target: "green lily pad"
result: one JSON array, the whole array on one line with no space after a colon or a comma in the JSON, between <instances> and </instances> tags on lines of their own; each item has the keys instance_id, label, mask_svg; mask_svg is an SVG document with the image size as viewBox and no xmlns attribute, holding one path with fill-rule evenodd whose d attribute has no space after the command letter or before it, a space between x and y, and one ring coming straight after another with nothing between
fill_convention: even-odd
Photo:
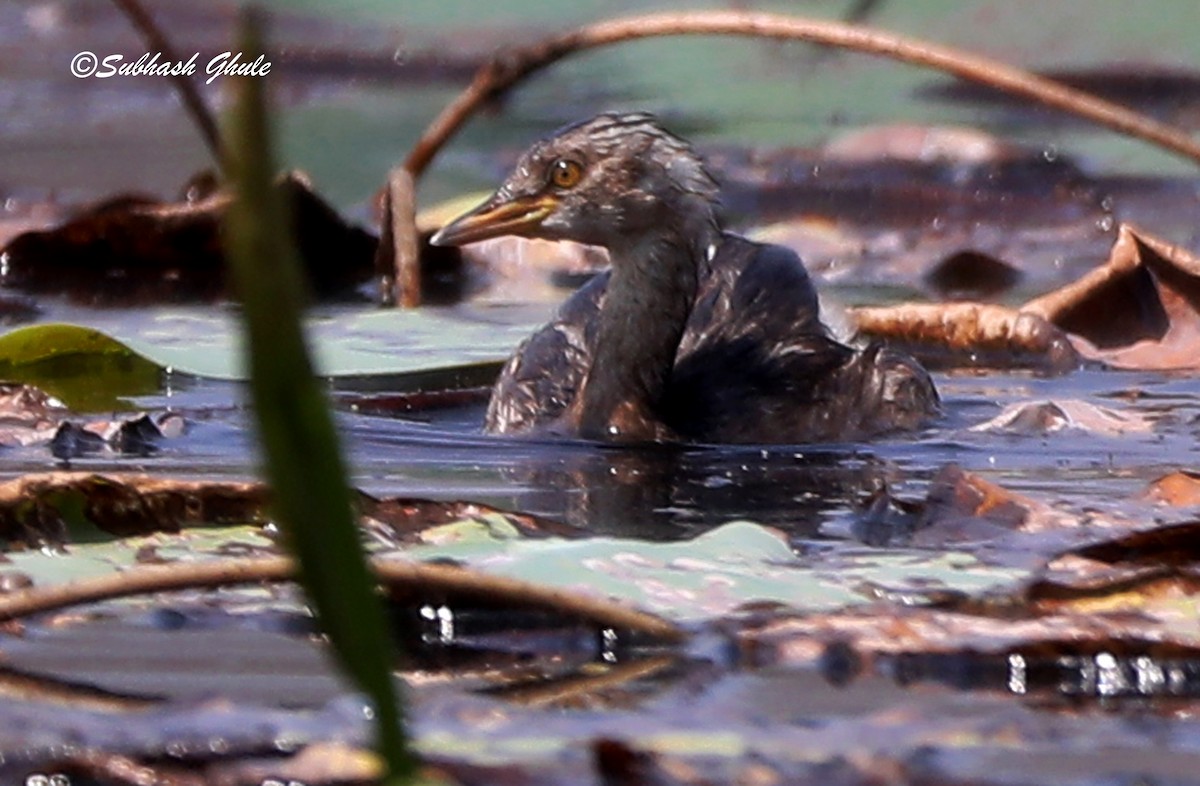
<instances>
[{"instance_id":1,"label":"green lily pad","mask_svg":"<svg viewBox=\"0 0 1200 786\"><path fill-rule=\"evenodd\" d=\"M73 407L83 394L138 395L157 391L162 370L218 379L245 380L242 346L234 313L223 309L165 308L136 319L120 319L93 327L59 324L17 329L0 337L0 373L8 378L65 390ZM319 375L330 377L404 374L503 361L546 315L542 310L524 311L517 315L484 308L430 308L410 310L347 310L328 315L310 314L306 320L307 337Z\"/></svg>"},{"instance_id":2,"label":"green lily pad","mask_svg":"<svg viewBox=\"0 0 1200 786\"><path fill-rule=\"evenodd\" d=\"M541 584L588 592L626 601L639 608L681 621L696 621L724 616L749 603L774 602L805 611L830 611L872 601L872 596L862 588L873 585L899 591L936 588L977 595L1027 578L1027 571L985 565L970 554L891 550L858 550L838 556L838 570L830 570L824 559L810 562L794 555L790 547L768 529L752 522L732 522L687 541L666 543L598 537L584 540L516 539L484 526L461 527L458 540L410 549L406 555L421 559L450 558L477 569Z\"/></svg>"},{"instance_id":3,"label":"green lily pad","mask_svg":"<svg viewBox=\"0 0 1200 786\"><path fill-rule=\"evenodd\" d=\"M67 324L52 323L19 328L0 337L0 378L38 386L77 411L124 409L122 397L155 393L161 386L162 371L158 364L98 330Z\"/></svg>"},{"instance_id":4,"label":"green lily pad","mask_svg":"<svg viewBox=\"0 0 1200 786\"><path fill-rule=\"evenodd\" d=\"M180 533L165 533L88 543L72 544L60 552L34 551L7 552L4 569L22 572L32 578L35 586L42 587L106 575L136 566L140 550L153 549L159 558L186 561L214 560L228 558L231 548L275 549L275 543L263 533L259 526L243 526L190 529Z\"/></svg>"}]
</instances>

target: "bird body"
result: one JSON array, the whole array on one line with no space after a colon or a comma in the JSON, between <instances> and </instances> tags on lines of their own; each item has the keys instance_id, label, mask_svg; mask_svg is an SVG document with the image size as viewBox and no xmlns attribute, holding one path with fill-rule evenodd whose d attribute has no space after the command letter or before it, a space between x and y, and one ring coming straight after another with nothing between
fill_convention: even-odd
<instances>
[{"instance_id":1,"label":"bird body","mask_svg":"<svg viewBox=\"0 0 1200 786\"><path fill-rule=\"evenodd\" d=\"M457 244L502 234L574 240L608 247L613 269L593 278L563 304L555 319L524 341L502 371L487 408L486 429L494 433L556 433L610 441L682 440L691 442L761 444L848 441L920 426L938 411L938 396L928 375L911 357L876 345L856 350L835 341L821 322L816 291L799 257L787 248L756 243L720 230L716 214L717 186L688 144L664 131L648 114L604 115L567 128L533 146L504 185L484 205L451 223L434 237L434 243Z\"/></svg>"}]
</instances>

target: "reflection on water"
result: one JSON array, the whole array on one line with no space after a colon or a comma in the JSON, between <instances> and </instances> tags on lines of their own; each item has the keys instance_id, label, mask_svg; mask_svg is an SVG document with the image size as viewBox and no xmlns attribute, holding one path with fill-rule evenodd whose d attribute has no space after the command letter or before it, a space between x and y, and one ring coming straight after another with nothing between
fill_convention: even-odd
<instances>
[{"instance_id":1,"label":"reflection on water","mask_svg":"<svg viewBox=\"0 0 1200 786\"><path fill-rule=\"evenodd\" d=\"M782 446L656 446L620 447L565 440L546 441L483 435L481 405L386 416L343 410L338 418L356 486L373 495L477 502L551 518L587 532L660 540L689 537L734 519L750 519L782 529L795 541L826 538L888 542L876 525L904 524L877 507L880 499L919 501L937 471L951 461L1007 488L1068 509L1114 512L1131 503L1149 482L1178 468L1195 466L1200 449L1196 439L1200 413L1200 379L1173 374L1084 371L1065 377L1040 377L1023 373L934 375L943 396L945 415L926 431L863 444ZM243 389L232 383L174 378L167 393L133 399L132 405L153 412L172 410L187 420L187 435L158 443L152 455L89 454L71 461L74 470L115 472L150 471L186 478L246 479L258 475L253 437L242 403ZM1105 436L1074 427L1048 433L993 433L970 430L1018 401L1090 401L1152 422L1147 432ZM7 450L4 475L62 468L45 444ZM372 378L368 394L387 396L387 378Z\"/></svg>"},{"instance_id":2,"label":"reflection on water","mask_svg":"<svg viewBox=\"0 0 1200 786\"><path fill-rule=\"evenodd\" d=\"M797 541L818 537L862 539L871 504L884 489L900 499L921 500L928 480L950 461L1021 493L1076 509L1119 509L1153 479L1175 467L1193 463L1197 451L1194 424L1200 416L1200 381L1166 374L1114 374L1107 372L1080 372L1070 376L1045 378L1021 373L934 377L944 397L945 415L927 431L866 444L751 447L735 446L662 446L618 447L576 442L489 437L478 434L483 414L479 408L430 413L435 423L380 417L347 417L345 422L359 485L370 493L473 500L565 521L583 531L652 539L684 538L738 517L779 527ZM1016 401L1043 400L1095 400L1118 411L1143 414L1155 423L1148 433L1105 436L1072 427L1055 433L1001 434L969 430Z\"/></svg>"},{"instance_id":3,"label":"reflection on water","mask_svg":"<svg viewBox=\"0 0 1200 786\"><path fill-rule=\"evenodd\" d=\"M395 494L396 483L409 484L421 473L440 470L438 487L418 492L443 496L450 486L460 488L454 498L465 497L559 520L589 533L660 540L687 537L734 519L750 519L785 529L796 538L816 537L821 520L869 498L897 471L864 446L802 446L761 448L665 445L623 447L572 441L543 441L492 437L392 424L381 426L378 419L353 428L360 470L386 469L387 477L368 480L363 487L373 493Z\"/></svg>"}]
</instances>

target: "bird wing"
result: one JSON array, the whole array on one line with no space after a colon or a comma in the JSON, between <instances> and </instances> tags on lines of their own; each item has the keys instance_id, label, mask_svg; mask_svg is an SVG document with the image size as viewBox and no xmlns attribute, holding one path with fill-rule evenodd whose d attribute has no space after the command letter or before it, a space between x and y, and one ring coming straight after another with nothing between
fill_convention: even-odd
<instances>
[{"instance_id":1,"label":"bird wing","mask_svg":"<svg viewBox=\"0 0 1200 786\"><path fill-rule=\"evenodd\" d=\"M519 432L557 419L573 401L591 364L597 318L610 275L606 272L596 275L564 302L555 318L523 341L503 368L492 393L485 420L485 429L493 434Z\"/></svg>"}]
</instances>

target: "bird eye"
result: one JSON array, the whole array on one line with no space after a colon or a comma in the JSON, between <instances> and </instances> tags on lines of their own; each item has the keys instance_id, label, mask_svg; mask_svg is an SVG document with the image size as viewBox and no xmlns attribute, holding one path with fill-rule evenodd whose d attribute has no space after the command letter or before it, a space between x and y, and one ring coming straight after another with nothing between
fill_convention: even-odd
<instances>
[{"instance_id":1,"label":"bird eye","mask_svg":"<svg viewBox=\"0 0 1200 786\"><path fill-rule=\"evenodd\" d=\"M551 166L550 179L554 186L565 189L575 186L581 179L583 172L582 166L577 162L566 159L556 159Z\"/></svg>"}]
</instances>

